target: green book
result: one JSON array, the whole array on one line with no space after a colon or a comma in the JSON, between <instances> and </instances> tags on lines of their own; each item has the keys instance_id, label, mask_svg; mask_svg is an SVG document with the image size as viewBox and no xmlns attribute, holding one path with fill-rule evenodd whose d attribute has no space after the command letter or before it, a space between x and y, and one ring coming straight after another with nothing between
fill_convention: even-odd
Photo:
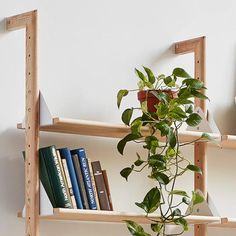
<instances>
[{"instance_id":1,"label":"green book","mask_svg":"<svg viewBox=\"0 0 236 236\"><path fill-rule=\"evenodd\" d=\"M39 149L39 156L42 163L44 162L48 176L48 177L52 191L55 201L55 207L62 208L72 208L72 203L71 205L70 197L66 188L65 180L64 180L62 172L57 154L56 149L54 145L51 146L42 148Z\"/></svg>"},{"instance_id":2,"label":"green book","mask_svg":"<svg viewBox=\"0 0 236 236\"><path fill-rule=\"evenodd\" d=\"M54 209L55 207L56 209L56 204L54 195L53 193L51 184L47 170L44 159L43 158L40 154L39 156L39 174L41 182L46 192L51 203ZM24 161L25 159L25 151L21 152L23 153Z\"/></svg>"}]
</instances>

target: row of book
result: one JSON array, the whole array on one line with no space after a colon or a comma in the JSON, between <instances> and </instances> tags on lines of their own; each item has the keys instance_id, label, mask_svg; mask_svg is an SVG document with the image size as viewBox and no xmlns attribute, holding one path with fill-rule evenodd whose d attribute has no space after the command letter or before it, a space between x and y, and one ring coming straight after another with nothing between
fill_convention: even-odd
<instances>
[{"instance_id":1,"label":"row of book","mask_svg":"<svg viewBox=\"0 0 236 236\"><path fill-rule=\"evenodd\" d=\"M56 149L55 145L50 146L39 149L40 173L40 179L43 185L51 203L54 208L68 208L81 209L104 210L113 210L109 186L106 171L101 169L100 161L91 161L86 156L84 148L80 148L72 150L66 148Z\"/></svg>"}]
</instances>

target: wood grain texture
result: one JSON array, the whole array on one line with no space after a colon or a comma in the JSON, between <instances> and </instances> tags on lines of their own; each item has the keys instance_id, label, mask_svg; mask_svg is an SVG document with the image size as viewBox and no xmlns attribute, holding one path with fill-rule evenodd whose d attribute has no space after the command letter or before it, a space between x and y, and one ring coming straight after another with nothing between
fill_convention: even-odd
<instances>
[{"instance_id":1,"label":"wood grain texture","mask_svg":"<svg viewBox=\"0 0 236 236\"><path fill-rule=\"evenodd\" d=\"M15 30L23 28L27 29L26 30L26 43L25 62L26 66L25 71L25 76L26 80L25 87L25 115L26 119L25 140L25 193L26 219L26 223L25 236L39 236L39 166L38 158L39 138L39 92L37 80L37 11L33 11L7 18L7 30Z\"/></svg>"},{"instance_id":2,"label":"wood grain texture","mask_svg":"<svg viewBox=\"0 0 236 236\"><path fill-rule=\"evenodd\" d=\"M194 77L201 81L205 84L205 37L201 37L193 39L179 42L175 44L175 50L176 54L194 53ZM195 143L194 146L194 163L202 169L202 175L195 173L194 178L194 186L195 190L198 189L202 191L206 199L207 196L206 177L207 170L206 169L207 164L206 155L206 150L207 146L206 143ZM206 236L207 233L206 226L202 225L195 225L195 236ZM206 115L206 101L196 98L195 101L195 107L200 107ZM201 91L205 94L205 89Z\"/></svg>"}]
</instances>

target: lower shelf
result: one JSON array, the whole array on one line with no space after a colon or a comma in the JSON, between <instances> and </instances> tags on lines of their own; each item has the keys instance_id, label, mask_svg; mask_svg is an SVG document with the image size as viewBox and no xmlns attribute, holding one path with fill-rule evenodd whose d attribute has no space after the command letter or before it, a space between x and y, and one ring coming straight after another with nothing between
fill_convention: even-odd
<instances>
[{"instance_id":1,"label":"lower shelf","mask_svg":"<svg viewBox=\"0 0 236 236\"><path fill-rule=\"evenodd\" d=\"M50 220L75 221L98 222L104 222L121 223L125 220L130 220L135 221L142 224L149 224L150 220L143 214L134 213L120 212L112 211L84 210L72 209L58 208L54 208L53 211L53 215L40 216L40 219L45 220ZM216 217L210 216L198 216L192 215L185 218L189 224L207 224L211 227L230 227L226 225L230 224L229 223L227 218ZM148 216L155 220L159 220L159 216L155 214L151 214ZM232 227L236 227L236 219L231 226ZM22 217L22 213L18 213L18 217Z\"/></svg>"}]
</instances>

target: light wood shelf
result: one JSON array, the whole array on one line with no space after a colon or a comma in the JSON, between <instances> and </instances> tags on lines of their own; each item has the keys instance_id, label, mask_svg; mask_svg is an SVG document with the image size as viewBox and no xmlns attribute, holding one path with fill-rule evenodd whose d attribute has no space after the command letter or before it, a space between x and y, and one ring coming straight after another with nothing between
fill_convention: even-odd
<instances>
[{"instance_id":1,"label":"light wood shelf","mask_svg":"<svg viewBox=\"0 0 236 236\"><path fill-rule=\"evenodd\" d=\"M75 134L93 136L104 137L121 138L128 134L130 130L130 127L120 124L115 124L103 122L83 120L56 117L52 119L52 124L50 125L41 126L40 129L41 131L52 132L62 133ZM179 140L181 143L194 141L202 136L203 132L191 131L180 131L179 136ZM213 133L209 134L212 138L221 143L221 135ZM142 128L142 135L149 135L149 129L147 128ZM16 128L23 129L23 125L18 123ZM165 139L158 134L157 133L158 138L163 141ZM224 145L228 145L227 144L226 140L224 140ZM227 135L223 138L227 139ZM236 144L236 138L235 141Z\"/></svg>"},{"instance_id":2,"label":"light wood shelf","mask_svg":"<svg viewBox=\"0 0 236 236\"><path fill-rule=\"evenodd\" d=\"M143 224L150 224L150 220L144 214L123 212L111 211L88 210L71 209L61 208L53 208L53 215L44 216L40 216L40 219L45 220L58 220L67 221L67 220L71 221L102 222L120 223L124 223L124 220L131 220ZM221 225L221 217L205 216L196 216L192 215L185 218L190 225L197 224L215 224L215 226ZM160 219L160 216L153 214L148 215L153 219L156 220ZM22 217L22 213L18 213L18 217Z\"/></svg>"}]
</instances>

